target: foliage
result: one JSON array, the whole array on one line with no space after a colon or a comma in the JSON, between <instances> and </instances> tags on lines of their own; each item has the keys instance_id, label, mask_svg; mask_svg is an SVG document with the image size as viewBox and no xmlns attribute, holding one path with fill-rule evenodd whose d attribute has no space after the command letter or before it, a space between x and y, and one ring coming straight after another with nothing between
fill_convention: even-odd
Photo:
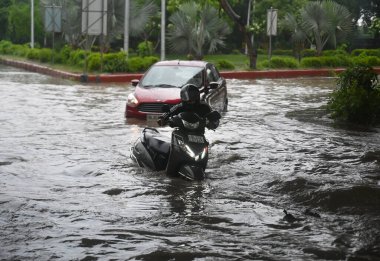
<instances>
[{"instance_id":1,"label":"foliage","mask_svg":"<svg viewBox=\"0 0 380 261\"><path fill-rule=\"evenodd\" d=\"M27 54L26 57L28 59L33 60L37 60L35 61L39 60L39 57L40 49L34 48L35 49L30 49Z\"/></svg>"},{"instance_id":2,"label":"foliage","mask_svg":"<svg viewBox=\"0 0 380 261\"><path fill-rule=\"evenodd\" d=\"M139 43L137 47L137 52L141 57L150 56L153 54L153 43L149 41L145 41L140 43Z\"/></svg>"},{"instance_id":3,"label":"foliage","mask_svg":"<svg viewBox=\"0 0 380 261\"><path fill-rule=\"evenodd\" d=\"M351 55L356 56L360 56L358 55L364 54L368 56L375 56L380 57L380 49L356 49L351 52Z\"/></svg>"},{"instance_id":4,"label":"foliage","mask_svg":"<svg viewBox=\"0 0 380 261\"><path fill-rule=\"evenodd\" d=\"M168 18L171 23L169 27L168 38L170 48L175 52L185 54L191 54L197 59L202 59L205 51L211 53L217 50L218 47L224 45L225 36L230 33L230 29L227 23L218 16L218 11L213 7L208 4L201 6L195 4L191 2L188 2L181 5L178 11Z\"/></svg>"},{"instance_id":5,"label":"foliage","mask_svg":"<svg viewBox=\"0 0 380 261\"><path fill-rule=\"evenodd\" d=\"M2 40L1 42L0 40L0 54L11 54L12 52L13 46L12 42L6 40Z\"/></svg>"},{"instance_id":6,"label":"foliage","mask_svg":"<svg viewBox=\"0 0 380 261\"><path fill-rule=\"evenodd\" d=\"M148 56L143 58L141 57L134 57L129 59L128 62L128 71L133 72L140 72L145 71L153 64L158 61L158 57Z\"/></svg>"},{"instance_id":7,"label":"foliage","mask_svg":"<svg viewBox=\"0 0 380 261\"><path fill-rule=\"evenodd\" d=\"M86 56L86 51L79 49L75 50L73 50L70 54L68 61L67 61L69 65L79 66L83 66Z\"/></svg>"},{"instance_id":8,"label":"foliage","mask_svg":"<svg viewBox=\"0 0 380 261\"><path fill-rule=\"evenodd\" d=\"M282 55L293 56L293 50L287 50L277 49L272 51L272 55Z\"/></svg>"},{"instance_id":9,"label":"foliage","mask_svg":"<svg viewBox=\"0 0 380 261\"><path fill-rule=\"evenodd\" d=\"M374 56L367 56L362 54L362 55L352 58L353 63L357 65L374 66L380 66L380 57Z\"/></svg>"},{"instance_id":10,"label":"foliage","mask_svg":"<svg viewBox=\"0 0 380 261\"><path fill-rule=\"evenodd\" d=\"M317 51L314 49L305 49L301 51L301 56L304 57L315 57L317 55Z\"/></svg>"},{"instance_id":11,"label":"foliage","mask_svg":"<svg viewBox=\"0 0 380 261\"><path fill-rule=\"evenodd\" d=\"M103 55L103 59L104 71L109 72L125 72L129 69L128 68L127 56L125 52L120 52L116 53L111 53L105 54Z\"/></svg>"},{"instance_id":12,"label":"foliage","mask_svg":"<svg viewBox=\"0 0 380 261\"><path fill-rule=\"evenodd\" d=\"M91 53L88 58L88 69L91 71L99 71L101 68L101 60L100 53Z\"/></svg>"},{"instance_id":13,"label":"foliage","mask_svg":"<svg viewBox=\"0 0 380 261\"><path fill-rule=\"evenodd\" d=\"M9 9L12 3L12 0L1 0L0 3L0 25L1 23L0 30L0 39L7 39L8 37L8 23Z\"/></svg>"},{"instance_id":14,"label":"foliage","mask_svg":"<svg viewBox=\"0 0 380 261\"><path fill-rule=\"evenodd\" d=\"M263 67L270 68L296 68L298 67L298 63L296 59L292 58L284 57L272 57L270 61L268 61L268 60L261 63L262 68Z\"/></svg>"},{"instance_id":15,"label":"foliage","mask_svg":"<svg viewBox=\"0 0 380 261\"><path fill-rule=\"evenodd\" d=\"M337 55L335 56L329 56L311 57L307 57L303 58L301 62L301 66L307 68L312 68L333 67L346 67L352 65L352 62L349 56L341 55Z\"/></svg>"},{"instance_id":16,"label":"foliage","mask_svg":"<svg viewBox=\"0 0 380 261\"><path fill-rule=\"evenodd\" d=\"M370 28L371 31L373 32L375 36L380 36L380 18L376 17L372 20L372 22Z\"/></svg>"},{"instance_id":17,"label":"foliage","mask_svg":"<svg viewBox=\"0 0 380 261\"><path fill-rule=\"evenodd\" d=\"M43 63L45 63L51 61L52 57L53 54L51 49L46 48L42 48L41 50L40 48L39 55L39 61Z\"/></svg>"},{"instance_id":18,"label":"foliage","mask_svg":"<svg viewBox=\"0 0 380 261\"><path fill-rule=\"evenodd\" d=\"M226 60L219 60L216 65L216 67L220 70L224 69L231 70L235 69L235 66L230 62Z\"/></svg>"},{"instance_id":19,"label":"foliage","mask_svg":"<svg viewBox=\"0 0 380 261\"><path fill-rule=\"evenodd\" d=\"M376 73L370 66L355 66L349 68L344 72L340 74L337 82L338 86L335 91L331 95L328 104L329 109L333 118L339 120L355 123L370 125L380 122L380 87Z\"/></svg>"},{"instance_id":20,"label":"foliage","mask_svg":"<svg viewBox=\"0 0 380 261\"><path fill-rule=\"evenodd\" d=\"M17 43L21 44L25 43L30 42L31 37L30 26L30 4L28 3L19 2L15 1L12 5L8 7L8 24L7 33L8 37L13 43ZM37 42L42 43L43 41L43 30L41 17L39 15L39 11L37 7L34 9L35 37Z\"/></svg>"},{"instance_id":21,"label":"foliage","mask_svg":"<svg viewBox=\"0 0 380 261\"><path fill-rule=\"evenodd\" d=\"M329 40L336 49L338 39L344 39L348 33L352 31L353 25L351 15L347 8L337 3L330 0L324 0L322 1L311 1L306 4L306 6L301 9L299 18L289 13L285 17L283 22L284 28L291 32L293 41L298 44L306 41L310 44L315 44L317 53L317 55L321 55L321 52Z\"/></svg>"}]
</instances>

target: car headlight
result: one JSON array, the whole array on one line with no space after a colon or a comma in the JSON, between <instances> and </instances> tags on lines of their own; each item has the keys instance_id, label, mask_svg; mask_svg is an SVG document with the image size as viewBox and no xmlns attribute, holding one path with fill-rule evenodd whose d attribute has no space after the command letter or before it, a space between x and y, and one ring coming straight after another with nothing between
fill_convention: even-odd
<instances>
[{"instance_id":1,"label":"car headlight","mask_svg":"<svg viewBox=\"0 0 380 261\"><path fill-rule=\"evenodd\" d=\"M186 144L185 143L183 140L179 139L177 139L178 141L179 147L185 152L192 158L196 161L204 159L207 154L208 150L208 146L205 146L200 153L197 153L192 150L191 147Z\"/></svg>"},{"instance_id":2,"label":"car headlight","mask_svg":"<svg viewBox=\"0 0 380 261\"><path fill-rule=\"evenodd\" d=\"M130 93L128 96L127 101L127 105L132 107L136 107L138 104L139 103L137 99L133 93Z\"/></svg>"}]
</instances>

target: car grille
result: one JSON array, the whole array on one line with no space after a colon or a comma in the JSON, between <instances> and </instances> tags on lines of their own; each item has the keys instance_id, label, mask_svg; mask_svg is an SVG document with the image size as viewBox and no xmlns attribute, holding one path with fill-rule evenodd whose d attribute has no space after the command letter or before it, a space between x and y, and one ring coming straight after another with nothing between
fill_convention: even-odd
<instances>
[{"instance_id":1,"label":"car grille","mask_svg":"<svg viewBox=\"0 0 380 261\"><path fill-rule=\"evenodd\" d=\"M165 104L166 105L170 106L170 109L173 105L172 104L158 103L144 103L138 106L138 111L148 113L162 113L162 108Z\"/></svg>"}]
</instances>

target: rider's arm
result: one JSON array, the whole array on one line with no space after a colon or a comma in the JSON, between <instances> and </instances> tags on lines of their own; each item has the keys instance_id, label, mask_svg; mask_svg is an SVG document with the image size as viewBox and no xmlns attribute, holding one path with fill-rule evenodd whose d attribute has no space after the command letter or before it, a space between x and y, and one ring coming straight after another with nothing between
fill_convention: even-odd
<instances>
[{"instance_id":1,"label":"rider's arm","mask_svg":"<svg viewBox=\"0 0 380 261\"><path fill-rule=\"evenodd\" d=\"M158 121L156 122L161 126L165 126L167 123L170 117L177 114L181 111L182 105L181 103L174 106L170 109L170 111L165 113L160 116Z\"/></svg>"}]
</instances>

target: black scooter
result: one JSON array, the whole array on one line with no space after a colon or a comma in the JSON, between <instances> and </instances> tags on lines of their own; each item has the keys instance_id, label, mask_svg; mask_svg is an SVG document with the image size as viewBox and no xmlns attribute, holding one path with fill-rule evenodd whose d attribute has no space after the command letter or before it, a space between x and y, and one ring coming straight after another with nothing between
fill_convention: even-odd
<instances>
[{"instance_id":1,"label":"black scooter","mask_svg":"<svg viewBox=\"0 0 380 261\"><path fill-rule=\"evenodd\" d=\"M156 171L166 170L167 175L175 176L179 175L189 180L201 180L205 178L205 171L208 160L208 147L209 143L206 139L204 133L208 121L220 120L221 116L217 111L213 111L204 118L199 117L196 113L190 112L183 112L170 118L169 125L174 128L171 139L159 133L158 129L152 128L144 128L139 139L135 143L131 149L131 157L140 167L144 167Z\"/></svg>"}]
</instances>

